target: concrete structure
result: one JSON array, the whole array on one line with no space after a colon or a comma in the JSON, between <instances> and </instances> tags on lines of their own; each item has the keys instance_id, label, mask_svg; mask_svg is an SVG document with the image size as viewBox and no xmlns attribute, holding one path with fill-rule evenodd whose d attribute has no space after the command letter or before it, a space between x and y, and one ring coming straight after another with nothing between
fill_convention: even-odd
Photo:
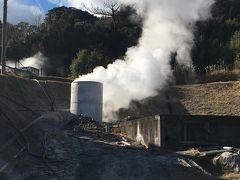
<instances>
[{"instance_id":1,"label":"concrete structure","mask_svg":"<svg viewBox=\"0 0 240 180\"><path fill-rule=\"evenodd\" d=\"M157 115L157 116L142 118L134 120L129 120L123 121L118 124L118 128L120 129L120 133L125 136L126 136L131 139L136 141L140 144L144 145L147 147L151 146L152 145L160 147L162 146L161 131L160 126L161 128L160 121L160 116Z\"/></svg>"},{"instance_id":2,"label":"concrete structure","mask_svg":"<svg viewBox=\"0 0 240 180\"><path fill-rule=\"evenodd\" d=\"M112 130L126 136L131 139L135 140L143 145L148 146L146 147L152 146L172 148L180 148L186 146L192 147L197 146L240 146L240 116L214 116L194 115L196 116L188 115L163 115L159 116L154 116L131 120L125 120L118 123L117 127Z\"/></svg>"},{"instance_id":3,"label":"concrete structure","mask_svg":"<svg viewBox=\"0 0 240 180\"><path fill-rule=\"evenodd\" d=\"M34 75L39 76L40 72L40 70L36 68L29 66L28 67L24 67L20 68L20 70L27 71L33 74Z\"/></svg>"},{"instance_id":4,"label":"concrete structure","mask_svg":"<svg viewBox=\"0 0 240 180\"><path fill-rule=\"evenodd\" d=\"M96 121L102 121L102 112L103 92L103 84L98 82L88 81L82 81L76 80L72 82L71 87L71 97L70 112L76 115L78 115L82 114L85 116L91 117L92 118Z\"/></svg>"}]
</instances>

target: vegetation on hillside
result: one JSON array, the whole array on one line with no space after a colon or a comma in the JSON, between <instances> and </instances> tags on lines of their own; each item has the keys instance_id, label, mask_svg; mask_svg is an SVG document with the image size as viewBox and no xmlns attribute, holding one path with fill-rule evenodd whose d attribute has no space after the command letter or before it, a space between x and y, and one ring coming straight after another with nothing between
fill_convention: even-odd
<instances>
[{"instance_id":1,"label":"vegetation on hillside","mask_svg":"<svg viewBox=\"0 0 240 180\"><path fill-rule=\"evenodd\" d=\"M240 47L240 38L239 34L240 28L240 0L216 0L216 2L212 8L212 18L205 21L201 21L197 23L196 27L195 36L195 46L192 51L193 62L198 72L205 72L207 66L225 64L223 65L227 65L236 63L240 61L239 57Z\"/></svg>"},{"instance_id":2,"label":"vegetation on hillside","mask_svg":"<svg viewBox=\"0 0 240 180\"><path fill-rule=\"evenodd\" d=\"M101 14L106 16L97 17L88 12L73 8L59 7L51 9L46 16L43 23L38 26L31 25L24 22L14 25L8 23L8 35L7 58L13 61L19 61L20 58L31 56L40 51L49 58L45 68L48 75L55 75L68 76L71 74L74 78L79 74L91 72L96 66L101 65L105 67L116 59L123 57L128 47L136 45L141 34L142 30L142 21L141 17L137 15L136 11L133 7L116 4L112 8L111 4L108 4L106 11L96 8L92 10L92 13ZM194 68L199 73L205 73L209 68L209 66L218 65L230 65L240 68L240 0L217 0L212 8L212 17L207 20L197 22L196 27L194 32L195 36L194 40L195 44L192 50L192 56Z\"/></svg>"}]
</instances>

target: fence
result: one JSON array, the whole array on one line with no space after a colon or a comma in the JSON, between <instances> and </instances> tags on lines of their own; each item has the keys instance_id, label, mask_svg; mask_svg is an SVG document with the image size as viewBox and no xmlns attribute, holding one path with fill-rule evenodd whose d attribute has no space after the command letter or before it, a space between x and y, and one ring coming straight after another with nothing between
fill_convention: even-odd
<instances>
[{"instance_id":1,"label":"fence","mask_svg":"<svg viewBox=\"0 0 240 180\"><path fill-rule=\"evenodd\" d=\"M15 68L5 65L6 69L6 73L9 74L13 74L19 76L35 76L35 74L27 70L23 70L21 69ZM2 69L2 64L0 64L0 69Z\"/></svg>"}]
</instances>

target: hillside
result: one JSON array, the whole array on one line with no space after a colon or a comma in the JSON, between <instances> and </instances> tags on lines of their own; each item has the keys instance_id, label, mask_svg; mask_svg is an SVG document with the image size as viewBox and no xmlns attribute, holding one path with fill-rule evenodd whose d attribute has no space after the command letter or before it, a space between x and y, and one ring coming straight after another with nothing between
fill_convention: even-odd
<instances>
[{"instance_id":1,"label":"hillside","mask_svg":"<svg viewBox=\"0 0 240 180\"><path fill-rule=\"evenodd\" d=\"M120 109L120 117L129 116L145 116L157 114L181 114L204 115L240 115L240 81L231 81L227 82L220 82L200 84L176 86L172 86L160 91L158 96L150 97L145 99L140 102L132 101L128 109ZM52 100L54 110L61 111L65 111L69 109L70 103L70 83L59 82L55 81L40 81L40 83L47 93L49 97L46 96L41 87L35 80L31 80L9 76L0 76L0 95L1 101L0 105L7 109L7 106L21 114L26 114L27 112L34 111L40 112L50 111L51 107L50 103Z\"/></svg>"},{"instance_id":2,"label":"hillside","mask_svg":"<svg viewBox=\"0 0 240 180\"><path fill-rule=\"evenodd\" d=\"M172 89L177 94L173 94L174 97L178 98L181 103L185 108L189 114L200 115L225 115L240 116L240 81L235 81L231 82L221 82L215 83L201 84L182 86L177 86Z\"/></svg>"},{"instance_id":3,"label":"hillside","mask_svg":"<svg viewBox=\"0 0 240 180\"><path fill-rule=\"evenodd\" d=\"M50 111L52 105L54 110L68 110L70 105L69 98L70 100L70 83L66 83L57 81L45 80L34 80L28 79L12 76L0 76L0 105L4 103L17 111L21 114L27 113L32 111L42 113L40 112ZM2 107L7 109L6 106Z\"/></svg>"},{"instance_id":4,"label":"hillside","mask_svg":"<svg viewBox=\"0 0 240 180\"><path fill-rule=\"evenodd\" d=\"M219 115L240 116L240 81L231 81L229 82L220 82L200 84L189 85L175 86L169 87L161 91L158 96L152 97L145 99L140 102L132 101L128 109L122 109L119 111L120 117L133 116L147 116L157 114L171 114L182 115L186 114L197 115Z\"/></svg>"}]
</instances>

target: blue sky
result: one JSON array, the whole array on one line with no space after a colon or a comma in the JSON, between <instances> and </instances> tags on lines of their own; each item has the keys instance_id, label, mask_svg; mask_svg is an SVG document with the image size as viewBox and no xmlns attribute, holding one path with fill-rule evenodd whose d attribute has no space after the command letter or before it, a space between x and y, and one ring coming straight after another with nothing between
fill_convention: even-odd
<instances>
[{"instance_id":1,"label":"blue sky","mask_svg":"<svg viewBox=\"0 0 240 180\"><path fill-rule=\"evenodd\" d=\"M55 4L50 2L50 0L8 0L8 22L15 24L22 21L28 22L32 24L35 24L37 20L35 19L44 19L45 15L48 11L48 10L53 8L54 7L58 6L57 1L54 2L56 2ZM2 20L2 10L3 0L0 0L0 17Z\"/></svg>"},{"instance_id":2,"label":"blue sky","mask_svg":"<svg viewBox=\"0 0 240 180\"><path fill-rule=\"evenodd\" d=\"M96 5L99 4L103 2L103 0L8 0L8 21L11 23L15 24L22 21L28 22L32 24L36 23L37 19L44 19L45 15L48 11L50 9L55 8L53 7L64 6L62 5L69 7L81 8L82 4L83 3L87 5L88 6L92 4ZM3 0L0 0L0 17L2 20L2 8Z\"/></svg>"},{"instance_id":3,"label":"blue sky","mask_svg":"<svg viewBox=\"0 0 240 180\"><path fill-rule=\"evenodd\" d=\"M41 6L39 7L41 8L45 11L43 12L47 12L49 9L53 9L51 8L58 6L55 4L51 3L47 0L24 0L26 4L33 5Z\"/></svg>"}]
</instances>

